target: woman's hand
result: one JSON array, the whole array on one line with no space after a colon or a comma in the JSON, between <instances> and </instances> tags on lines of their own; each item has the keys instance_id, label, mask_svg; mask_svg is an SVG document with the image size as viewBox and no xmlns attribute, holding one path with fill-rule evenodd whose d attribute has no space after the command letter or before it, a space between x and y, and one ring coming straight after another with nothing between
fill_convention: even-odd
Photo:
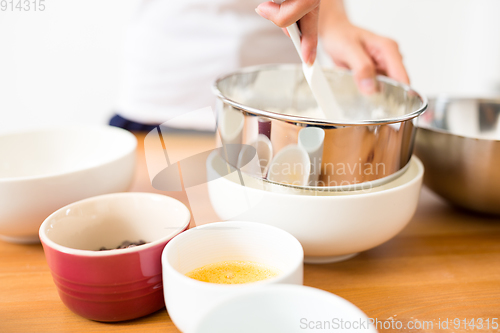
<instances>
[{"instance_id":1,"label":"woman's hand","mask_svg":"<svg viewBox=\"0 0 500 333\"><path fill-rule=\"evenodd\" d=\"M409 79L402 60L397 43L390 39L380 36L351 24L347 17L342 0L323 0L320 7L320 0L287 0L280 5L272 2L265 2L258 6L256 10L259 15L270 20L280 27L285 28L298 21L302 34L301 42L302 46L302 53L304 61L311 64L315 61L318 37L318 33L321 35L324 47L337 66L348 68L352 70L359 89L363 92L369 94L377 90L375 78L376 74L382 74L404 83L409 83Z\"/></svg>"},{"instance_id":2,"label":"woman's hand","mask_svg":"<svg viewBox=\"0 0 500 333\"><path fill-rule=\"evenodd\" d=\"M350 69L354 72L354 76L358 86L361 91L368 94L376 92L377 88L375 78L376 74L382 74L401 82L409 84L409 79L403 63L402 56L399 50L396 42L388 38L377 35L371 32L355 26L348 22L332 26L328 31L324 31L322 38L324 48L332 58L336 65Z\"/></svg>"},{"instance_id":3,"label":"woman's hand","mask_svg":"<svg viewBox=\"0 0 500 333\"><path fill-rule=\"evenodd\" d=\"M318 31L319 9L320 0L287 0L280 4L269 1L261 4L256 8L256 12L261 16L271 21L283 29L297 22L302 34L301 41L302 57L307 64L311 65L315 62L318 39Z\"/></svg>"}]
</instances>

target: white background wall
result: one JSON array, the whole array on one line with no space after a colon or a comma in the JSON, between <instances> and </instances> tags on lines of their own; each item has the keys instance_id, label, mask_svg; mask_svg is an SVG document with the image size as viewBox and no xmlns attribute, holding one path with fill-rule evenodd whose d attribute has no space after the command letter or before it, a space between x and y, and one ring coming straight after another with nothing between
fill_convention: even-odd
<instances>
[{"instance_id":1,"label":"white background wall","mask_svg":"<svg viewBox=\"0 0 500 333\"><path fill-rule=\"evenodd\" d=\"M0 132L40 124L71 123L106 123L112 112L119 87L122 44L126 28L139 0L85 0L47 0L45 12L0 12ZM351 18L355 23L398 40L414 86L425 94L449 93L455 95L500 95L500 10L500 0L346 0Z\"/></svg>"},{"instance_id":2,"label":"white background wall","mask_svg":"<svg viewBox=\"0 0 500 333\"><path fill-rule=\"evenodd\" d=\"M352 22L397 40L401 50L414 87L425 94L434 95L441 93L456 95L485 96L500 96L500 1L495 0L345 0Z\"/></svg>"},{"instance_id":3,"label":"white background wall","mask_svg":"<svg viewBox=\"0 0 500 333\"><path fill-rule=\"evenodd\" d=\"M106 123L112 111L119 87L121 52L126 26L138 2L137 0L84 0L45 0L46 10L42 12L0 12L0 131L40 124L69 123L75 122L86 123Z\"/></svg>"}]
</instances>

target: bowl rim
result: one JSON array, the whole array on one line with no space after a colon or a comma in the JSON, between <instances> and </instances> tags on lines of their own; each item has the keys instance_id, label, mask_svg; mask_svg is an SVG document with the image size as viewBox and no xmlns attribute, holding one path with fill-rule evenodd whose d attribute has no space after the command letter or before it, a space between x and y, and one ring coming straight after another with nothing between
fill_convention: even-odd
<instances>
[{"instance_id":1,"label":"bowl rim","mask_svg":"<svg viewBox=\"0 0 500 333\"><path fill-rule=\"evenodd\" d=\"M182 279L184 283L194 286L202 286L216 290L226 290L229 288L244 290L251 289L257 286L266 285L270 283L279 283L304 266L304 251L302 245L295 237L285 230L266 224L257 222L241 221L231 221L212 222L192 228L179 235L181 238L175 236L164 248L161 256L162 270L167 271L178 279ZM189 237L190 234L200 229L219 228L229 227L232 226L238 226L258 228L277 231L282 234L297 245L300 250L300 257L288 271L271 278L250 283L238 284L218 284L196 280L188 277L176 270L169 262L167 258L168 253L183 237Z\"/></svg>"},{"instance_id":2,"label":"bowl rim","mask_svg":"<svg viewBox=\"0 0 500 333\"><path fill-rule=\"evenodd\" d=\"M187 206L177 199L162 194L143 192L120 192L115 193L100 195L74 202L59 209L54 212L43 221L39 229L39 237L42 245L47 246L56 251L67 254L86 257L105 257L114 256L144 251L162 244L169 241L188 229L191 219L191 214ZM117 251L110 251L88 250L76 249L61 245L53 241L46 235L46 231L51 220L60 212L83 204L116 198L121 198L124 197L152 197L167 201L179 206L184 210L185 215L183 225L176 229L166 236L148 243L130 248L120 249Z\"/></svg>"},{"instance_id":3,"label":"bowl rim","mask_svg":"<svg viewBox=\"0 0 500 333\"><path fill-rule=\"evenodd\" d=\"M256 292L261 297L265 296L292 295L296 296L301 299L307 297L311 297L316 300L320 299L325 301L327 304L342 306L343 309L350 314L354 314L358 316L362 315L362 319L369 321L369 317L358 307L346 299L340 296L325 290L305 285L285 284L274 284L263 286L257 290L249 291L244 291L230 295L218 301L209 308L205 309L200 315L194 327L193 332L199 332L202 328L206 321L214 312L231 305L236 302L240 303L249 297L254 297ZM367 332L377 332L371 323ZM277 299L283 299L280 297L274 297Z\"/></svg>"},{"instance_id":4,"label":"bowl rim","mask_svg":"<svg viewBox=\"0 0 500 333\"><path fill-rule=\"evenodd\" d=\"M349 195L337 195L333 196L326 195L320 196L312 194L308 195L290 193L276 192L263 189L258 189L244 185L237 184L227 179L219 174L220 178L221 178L235 186L242 186L246 188L246 190L253 191L264 192L268 195L283 196L290 198L290 196L301 197L312 197L317 198L314 200L333 200L349 200L354 198L375 196L393 192L413 185L417 182L422 181L425 170L424 166L420 159L415 155L412 156L408 164L415 163L418 169L417 174L409 181L394 187L375 192L366 192L365 190L351 191L345 191ZM207 159L207 167L211 167L209 165L217 155L212 152ZM390 184L398 179L398 177L393 180L380 186L384 186ZM324 191L310 190L310 192L326 192ZM400 177L404 176L404 173L400 175ZM281 185L272 184L278 186L283 186ZM409 168L404 172L408 172ZM359 193L352 193L354 192L361 192Z\"/></svg>"},{"instance_id":5,"label":"bowl rim","mask_svg":"<svg viewBox=\"0 0 500 333\"><path fill-rule=\"evenodd\" d=\"M380 125L404 122L420 116L426 109L428 105L427 98L416 91L408 85L382 75L377 75L376 79L391 85L402 88L405 91L413 94L422 101L421 107L409 113L399 117L374 120L346 121L330 121L326 119L320 119L283 114L246 106L225 96L219 89L219 83L228 78L237 75L266 70L285 70L294 68L298 68L301 64L265 64L245 67L233 72L218 77L212 84L212 91L215 96L224 102L241 111L248 112L252 114L290 123L303 125L311 125L328 127L351 126L361 126ZM344 72L352 75L353 71L335 68L324 68L323 70L329 72Z\"/></svg>"},{"instance_id":6,"label":"bowl rim","mask_svg":"<svg viewBox=\"0 0 500 333\"><path fill-rule=\"evenodd\" d=\"M440 128L430 125L422 124L420 120L417 124L418 130L428 130L428 131L460 138L465 139L473 140L477 140L485 142L500 142L500 138L496 139L491 139L483 138L471 135L457 134L445 129ZM478 97L460 96L456 97L449 95L437 95L429 98L429 102L444 101L468 101L489 102L496 103L500 105L500 98L492 96L492 97Z\"/></svg>"},{"instance_id":7,"label":"bowl rim","mask_svg":"<svg viewBox=\"0 0 500 333\"><path fill-rule=\"evenodd\" d=\"M114 126L98 125L69 125L36 127L29 129L25 129L0 133L0 138L19 135L29 135L33 133L39 133L55 131L64 131L94 129L104 132L114 132L123 137L121 141L125 142L125 138L129 137L127 144L131 146L123 153L118 156L114 156L96 164L85 167L75 167L62 172L54 173L48 173L40 175L9 177L0 177L0 184L4 183L4 184L17 182L37 180L46 180L75 174L84 171L88 171L97 169L115 162L135 152L138 144L137 139L134 134L126 130Z\"/></svg>"}]
</instances>

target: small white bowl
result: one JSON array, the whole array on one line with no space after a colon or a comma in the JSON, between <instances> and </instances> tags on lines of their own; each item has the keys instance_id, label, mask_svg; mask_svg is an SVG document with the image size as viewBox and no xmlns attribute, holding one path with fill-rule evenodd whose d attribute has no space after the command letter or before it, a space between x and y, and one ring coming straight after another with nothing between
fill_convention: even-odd
<instances>
[{"instance_id":1,"label":"small white bowl","mask_svg":"<svg viewBox=\"0 0 500 333\"><path fill-rule=\"evenodd\" d=\"M271 161L268 172L267 179L274 182L302 186L308 186L311 167L309 155L305 149L298 145L288 145L276 154Z\"/></svg>"},{"instance_id":2,"label":"small white bowl","mask_svg":"<svg viewBox=\"0 0 500 333\"><path fill-rule=\"evenodd\" d=\"M196 324L200 314L210 308L218 301L224 298L246 290L253 290L269 284L303 284L303 251L299 242L290 234L280 229L259 223L233 221L207 224L189 230L172 239L165 248L162 255L163 279L165 302L169 315L176 326L183 332L190 332ZM276 277L265 280L247 284L229 285L216 284L198 281L185 276L190 271L208 264L229 260L252 261L268 265L278 269L282 272Z\"/></svg>"},{"instance_id":3,"label":"small white bowl","mask_svg":"<svg viewBox=\"0 0 500 333\"><path fill-rule=\"evenodd\" d=\"M328 292L310 287L293 285L272 285L250 292L246 292L238 294L221 301L205 312L192 332L197 333L231 333L235 332L242 333L269 333L284 332L288 333L319 332L362 332L373 333L377 332L366 315L361 310L351 303L340 297Z\"/></svg>"},{"instance_id":4,"label":"small white bowl","mask_svg":"<svg viewBox=\"0 0 500 333\"><path fill-rule=\"evenodd\" d=\"M273 149L272 144L270 140L266 135L262 134L258 134L258 138L255 144L258 158L259 160L259 164L261 168L262 177L266 178L269 165L271 162L273 154Z\"/></svg>"},{"instance_id":5,"label":"small white bowl","mask_svg":"<svg viewBox=\"0 0 500 333\"><path fill-rule=\"evenodd\" d=\"M224 177L219 176L227 169L227 165L215 151L207 160L207 174L211 180L208 184L209 195L214 210L222 220L240 220L264 223L286 230L300 241L304 249L306 263L326 263L349 259L359 252L367 250L386 242L400 232L412 218L417 207L424 169L422 164L418 158L413 157L407 170L398 178L384 185L364 190L337 192L306 190L297 190L289 187L273 184L242 174L245 187L241 185L239 172L233 172Z\"/></svg>"},{"instance_id":6,"label":"small white bowl","mask_svg":"<svg viewBox=\"0 0 500 333\"><path fill-rule=\"evenodd\" d=\"M65 126L39 129L0 135L0 238L7 241L22 243L39 242L38 229L45 218L58 209L70 203L96 195L126 191L130 186L133 179L135 166L135 153L137 142L135 136L127 131L115 127L105 126Z\"/></svg>"},{"instance_id":7,"label":"small white bowl","mask_svg":"<svg viewBox=\"0 0 500 333\"><path fill-rule=\"evenodd\" d=\"M318 182L321 167L321 163L323 156L323 152L325 133L323 129L316 127L305 127L299 131L298 140L298 144L308 153L311 164L311 169L309 179L309 185L316 186L317 180Z\"/></svg>"}]
</instances>

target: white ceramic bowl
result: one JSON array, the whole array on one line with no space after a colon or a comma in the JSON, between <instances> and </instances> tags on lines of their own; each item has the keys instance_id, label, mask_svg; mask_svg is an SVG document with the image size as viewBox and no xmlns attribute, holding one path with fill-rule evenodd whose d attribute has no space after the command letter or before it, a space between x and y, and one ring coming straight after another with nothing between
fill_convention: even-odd
<instances>
[{"instance_id":1,"label":"white ceramic bowl","mask_svg":"<svg viewBox=\"0 0 500 333\"><path fill-rule=\"evenodd\" d=\"M418 158L413 157L407 170L398 178L384 185L364 190L344 192L325 192L309 190L296 190L284 186L271 184L242 174L245 186L241 186L239 173L235 171L228 174L228 166L215 151L207 160L208 187L211 203L221 220L240 220L258 222L275 226L287 231L299 240L304 249L306 263L326 263L347 259L362 251L368 250L389 240L402 230L412 218L417 207L424 169L422 164Z\"/></svg>"},{"instance_id":2,"label":"white ceramic bowl","mask_svg":"<svg viewBox=\"0 0 500 333\"><path fill-rule=\"evenodd\" d=\"M351 303L340 297L328 292L310 287L293 285L272 285L250 292L241 293L221 301L205 312L192 332L197 333L231 333L235 332L242 333L275 333L280 332L293 333L316 332L358 332L377 333L376 329L370 323L369 319L361 310Z\"/></svg>"},{"instance_id":3,"label":"white ceramic bowl","mask_svg":"<svg viewBox=\"0 0 500 333\"><path fill-rule=\"evenodd\" d=\"M210 308L218 301L240 292L248 290L255 290L265 285L282 283L287 284L303 284L303 251L299 242L290 234L280 229L259 223L233 221L207 224L189 230L172 239L166 246L162 255L163 279L165 302L170 318L179 329L184 332L191 332L201 313ZM247 284L229 285L216 284L198 281L184 276L190 271L208 264L229 260L252 261L268 265L278 269L282 272L274 278Z\"/></svg>"},{"instance_id":4,"label":"white ceramic bowl","mask_svg":"<svg viewBox=\"0 0 500 333\"><path fill-rule=\"evenodd\" d=\"M133 134L121 129L107 126L65 126L39 129L0 135L0 238L7 241L24 243L39 242L38 229L45 218L58 209L70 203L96 195L126 191L130 186L134 176L136 140Z\"/></svg>"}]
</instances>

